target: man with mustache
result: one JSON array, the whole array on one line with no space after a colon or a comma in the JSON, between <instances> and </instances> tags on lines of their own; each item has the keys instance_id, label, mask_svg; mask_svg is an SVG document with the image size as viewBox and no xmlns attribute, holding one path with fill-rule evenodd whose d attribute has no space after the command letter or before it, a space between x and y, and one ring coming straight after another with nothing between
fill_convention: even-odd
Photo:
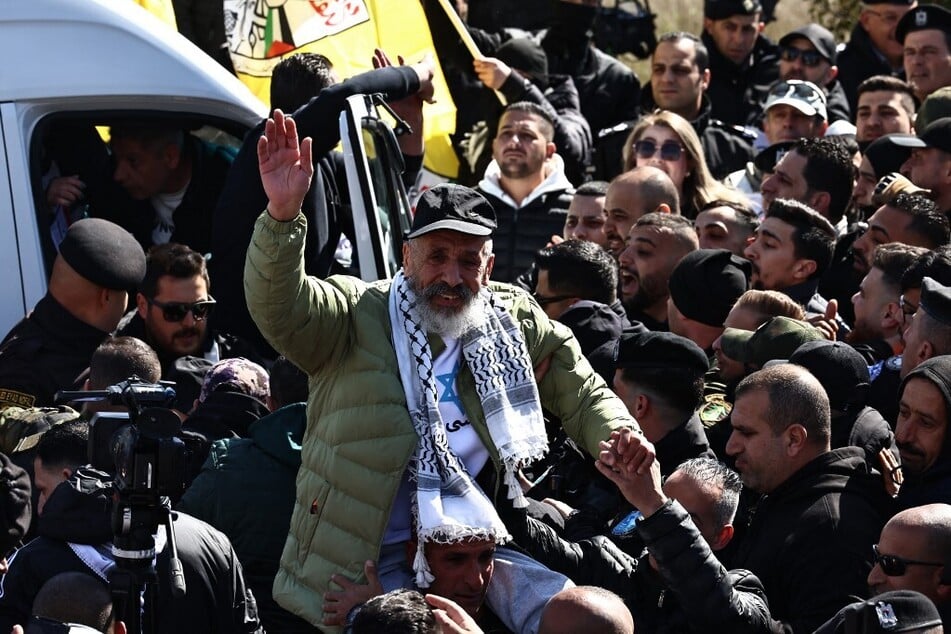
<instances>
[{"instance_id":1,"label":"man with mustache","mask_svg":"<svg viewBox=\"0 0 951 634\"><path fill-rule=\"evenodd\" d=\"M249 310L269 342L309 375L311 391L296 502L273 595L278 603L316 625L342 626L348 613L329 601L341 586L330 579L337 574L361 584L375 560L384 592L399 587L429 587L435 575L423 554L427 543L465 543L492 539L497 545L494 574L487 590L487 604L512 631L535 631L544 604L553 593L552 572L504 546L510 537L495 508L495 501L524 508L528 505L515 474L517 467L544 454L548 446L541 407L560 418L569 436L593 455L616 428L638 428L622 403L594 373L568 330L548 317L527 294L511 286L488 282L493 271L492 236L497 213L479 192L454 184L435 185L420 197L403 252L403 268L392 281L369 283L343 275L322 280L304 276L301 261L307 222L299 210L313 174L310 138L299 143L295 123L277 110L258 146L261 179L270 202L257 221L244 268ZM635 468L648 468L654 452L649 444L635 458ZM420 547L410 566L405 558L405 544L415 538Z\"/></svg>"},{"instance_id":2,"label":"man with mustache","mask_svg":"<svg viewBox=\"0 0 951 634\"><path fill-rule=\"evenodd\" d=\"M182 244L169 243L153 247L147 254L146 274L137 292L135 308L124 316L117 330L116 335L136 337L148 343L158 354L162 367L162 378L172 379L176 359L187 356L201 357L213 364L221 359L239 356L244 356L256 361L258 357L250 347L234 337L209 330L209 318L215 306L215 301L210 294L210 281L204 257L196 251Z\"/></svg>"},{"instance_id":3,"label":"man with mustache","mask_svg":"<svg viewBox=\"0 0 951 634\"><path fill-rule=\"evenodd\" d=\"M682 216L662 213L649 213L638 220L630 230L627 246L620 256L620 273L622 301L631 322L639 321L651 331L669 331L668 314L669 280L674 269L684 256L698 248L698 238L691 221Z\"/></svg>"},{"instance_id":4,"label":"man with mustache","mask_svg":"<svg viewBox=\"0 0 951 634\"><path fill-rule=\"evenodd\" d=\"M896 443L900 451L904 482L900 488L897 500L902 510L926 504L947 501L951 495L951 448L947 431L951 406L951 355L941 355L932 358L919 365L905 377L901 385L899 411L896 428Z\"/></svg>"}]
</instances>

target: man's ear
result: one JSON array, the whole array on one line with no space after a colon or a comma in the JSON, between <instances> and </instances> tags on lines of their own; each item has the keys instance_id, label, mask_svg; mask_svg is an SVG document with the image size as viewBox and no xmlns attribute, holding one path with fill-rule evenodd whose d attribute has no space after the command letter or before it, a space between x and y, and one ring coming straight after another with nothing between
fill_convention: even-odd
<instances>
[{"instance_id":1,"label":"man's ear","mask_svg":"<svg viewBox=\"0 0 951 634\"><path fill-rule=\"evenodd\" d=\"M701 85L702 91L706 91L709 86L710 81L711 77L711 72L709 68L705 69L701 75Z\"/></svg>"},{"instance_id":2,"label":"man's ear","mask_svg":"<svg viewBox=\"0 0 951 634\"><path fill-rule=\"evenodd\" d=\"M673 213L669 205L665 203L660 203L654 211L654 213L669 214Z\"/></svg>"},{"instance_id":3,"label":"man's ear","mask_svg":"<svg viewBox=\"0 0 951 634\"><path fill-rule=\"evenodd\" d=\"M810 206L824 216L828 210L831 202L831 196L829 192L821 191L816 191L810 201Z\"/></svg>"},{"instance_id":4,"label":"man's ear","mask_svg":"<svg viewBox=\"0 0 951 634\"><path fill-rule=\"evenodd\" d=\"M837 78L839 74L839 68L835 65L833 65L828 69L825 81L826 85L830 84L833 80Z\"/></svg>"},{"instance_id":5,"label":"man's ear","mask_svg":"<svg viewBox=\"0 0 951 634\"><path fill-rule=\"evenodd\" d=\"M178 168L181 162L182 152L180 148L174 143L167 144L162 152L162 158L167 167L174 169Z\"/></svg>"},{"instance_id":6,"label":"man's ear","mask_svg":"<svg viewBox=\"0 0 951 634\"><path fill-rule=\"evenodd\" d=\"M148 301L146 297L141 293L136 293L136 305L138 314L140 318L145 319L147 315L148 307Z\"/></svg>"},{"instance_id":7,"label":"man's ear","mask_svg":"<svg viewBox=\"0 0 951 634\"><path fill-rule=\"evenodd\" d=\"M808 440L808 432L802 424L791 424L784 432L784 439L787 456L792 457L798 455L802 450Z\"/></svg>"},{"instance_id":8,"label":"man's ear","mask_svg":"<svg viewBox=\"0 0 951 634\"><path fill-rule=\"evenodd\" d=\"M890 302L886 305L884 314L881 319L880 326L885 332L896 331L903 325L903 316L899 302Z\"/></svg>"},{"instance_id":9,"label":"man's ear","mask_svg":"<svg viewBox=\"0 0 951 634\"><path fill-rule=\"evenodd\" d=\"M817 269L817 265L816 261L808 259L799 259L793 263L792 273L795 278L800 282L807 280Z\"/></svg>"},{"instance_id":10,"label":"man's ear","mask_svg":"<svg viewBox=\"0 0 951 634\"><path fill-rule=\"evenodd\" d=\"M734 528L732 524L727 524L720 529L710 545L712 551L719 551L726 547L728 543L732 540L734 533Z\"/></svg>"},{"instance_id":11,"label":"man's ear","mask_svg":"<svg viewBox=\"0 0 951 634\"><path fill-rule=\"evenodd\" d=\"M652 409L650 399L642 393L636 396L635 401L635 411L632 413L636 419L640 419L646 417Z\"/></svg>"},{"instance_id":12,"label":"man's ear","mask_svg":"<svg viewBox=\"0 0 951 634\"><path fill-rule=\"evenodd\" d=\"M708 32L712 31L713 24L713 20L710 19L705 17L703 20L703 29Z\"/></svg>"},{"instance_id":13,"label":"man's ear","mask_svg":"<svg viewBox=\"0 0 951 634\"><path fill-rule=\"evenodd\" d=\"M546 145L546 159L550 159L556 151L556 146L554 142L548 142Z\"/></svg>"},{"instance_id":14,"label":"man's ear","mask_svg":"<svg viewBox=\"0 0 951 634\"><path fill-rule=\"evenodd\" d=\"M494 266L495 256L494 252L488 257L483 276L482 282L483 286L488 285Z\"/></svg>"},{"instance_id":15,"label":"man's ear","mask_svg":"<svg viewBox=\"0 0 951 634\"><path fill-rule=\"evenodd\" d=\"M411 250L409 240L405 240L402 245L402 264L403 268L408 270L411 266L409 264L411 260Z\"/></svg>"}]
</instances>

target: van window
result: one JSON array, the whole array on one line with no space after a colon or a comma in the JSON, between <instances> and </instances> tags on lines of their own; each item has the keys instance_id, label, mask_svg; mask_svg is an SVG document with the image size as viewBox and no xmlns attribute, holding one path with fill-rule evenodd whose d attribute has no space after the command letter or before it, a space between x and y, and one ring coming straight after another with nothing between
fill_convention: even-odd
<instances>
[{"instance_id":1,"label":"van window","mask_svg":"<svg viewBox=\"0 0 951 634\"><path fill-rule=\"evenodd\" d=\"M235 155L247 130L234 122L193 115L161 112L64 112L46 117L34 128L30 148L31 177L38 225L48 277L59 243L70 223L87 216L106 218L128 229L146 249L156 242L180 241L202 252L210 251L212 212Z\"/></svg>"}]
</instances>

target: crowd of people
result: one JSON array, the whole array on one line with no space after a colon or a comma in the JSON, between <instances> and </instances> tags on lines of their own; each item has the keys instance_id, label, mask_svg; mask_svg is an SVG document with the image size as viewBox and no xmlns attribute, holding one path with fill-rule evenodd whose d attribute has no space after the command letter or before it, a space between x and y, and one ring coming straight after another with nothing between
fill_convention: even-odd
<instances>
[{"instance_id":1,"label":"crowd of people","mask_svg":"<svg viewBox=\"0 0 951 634\"><path fill-rule=\"evenodd\" d=\"M423 103L432 98L435 58L395 66L383 51L373 53L374 70L341 81L328 58L302 52L278 63L271 80L272 113L233 151L154 120L113 126L108 143L53 144L43 184L56 251L45 298L0 342L0 631L33 631L63 623L100 632L695 632L941 632L951 606L951 10L910 0L867 0L845 44L817 23L802 25L773 42L762 34L766 12L758 0L704 0L703 32L660 34L645 83L591 41L597 1L546 1L547 29L526 29L533 15L490 9L487 2L455 3L484 56L474 60L456 34L433 29L434 48L458 109L455 145L462 166L458 179L418 191L399 271L392 280L359 280L348 244L354 237L336 118L350 94L381 93L413 131L398 138L411 191L423 164ZM121 431L129 419L165 437L153 496L129 496L138 481ZM143 587L128 592L130 556ZM94 218L69 211L93 202Z\"/></svg>"}]
</instances>

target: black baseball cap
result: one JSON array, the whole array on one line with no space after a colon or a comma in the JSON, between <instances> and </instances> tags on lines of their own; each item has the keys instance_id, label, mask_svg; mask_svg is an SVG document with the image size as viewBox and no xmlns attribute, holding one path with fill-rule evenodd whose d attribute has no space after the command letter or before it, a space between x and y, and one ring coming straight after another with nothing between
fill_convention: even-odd
<instances>
[{"instance_id":1,"label":"black baseball cap","mask_svg":"<svg viewBox=\"0 0 951 634\"><path fill-rule=\"evenodd\" d=\"M951 287L942 285L930 277L925 277L922 282L920 300L920 308L924 310L929 316L947 326L951 326Z\"/></svg>"},{"instance_id":2,"label":"black baseball cap","mask_svg":"<svg viewBox=\"0 0 951 634\"><path fill-rule=\"evenodd\" d=\"M890 135L892 142L905 147L916 148L935 148L951 154L951 117L944 117L933 121L917 135L896 134Z\"/></svg>"},{"instance_id":3,"label":"black baseball cap","mask_svg":"<svg viewBox=\"0 0 951 634\"><path fill-rule=\"evenodd\" d=\"M417 201L412 227L406 238L411 239L441 229L451 230L474 236L490 236L497 226L495 211L489 202L475 190L461 185L446 183L437 185L425 191Z\"/></svg>"},{"instance_id":4,"label":"black baseball cap","mask_svg":"<svg viewBox=\"0 0 951 634\"><path fill-rule=\"evenodd\" d=\"M929 29L935 29L947 33L951 28L951 11L941 6L934 4L923 4L905 14L899 21L895 30L895 37L897 41L903 44L906 36L910 32Z\"/></svg>"},{"instance_id":5,"label":"black baseball cap","mask_svg":"<svg viewBox=\"0 0 951 634\"><path fill-rule=\"evenodd\" d=\"M710 326L721 327L734 304L747 289L751 270L751 262L723 249L699 249L684 256L671 273L668 284L670 297L678 311L687 318Z\"/></svg>"},{"instance_id":6,"label":"black baseball cap","mask_svg":"<svg viewBox=\"0 0 951 634\"><path fill-rule=\"evenodd\" d=\"M780 46L788 46L792 40L800 38L808 40L823 57L834 65L836 58L836 43L835 38L832 33L820 25L815 23L811 23L792 31L783 36L779 41Z\"/></svg>"}]
</instances>

